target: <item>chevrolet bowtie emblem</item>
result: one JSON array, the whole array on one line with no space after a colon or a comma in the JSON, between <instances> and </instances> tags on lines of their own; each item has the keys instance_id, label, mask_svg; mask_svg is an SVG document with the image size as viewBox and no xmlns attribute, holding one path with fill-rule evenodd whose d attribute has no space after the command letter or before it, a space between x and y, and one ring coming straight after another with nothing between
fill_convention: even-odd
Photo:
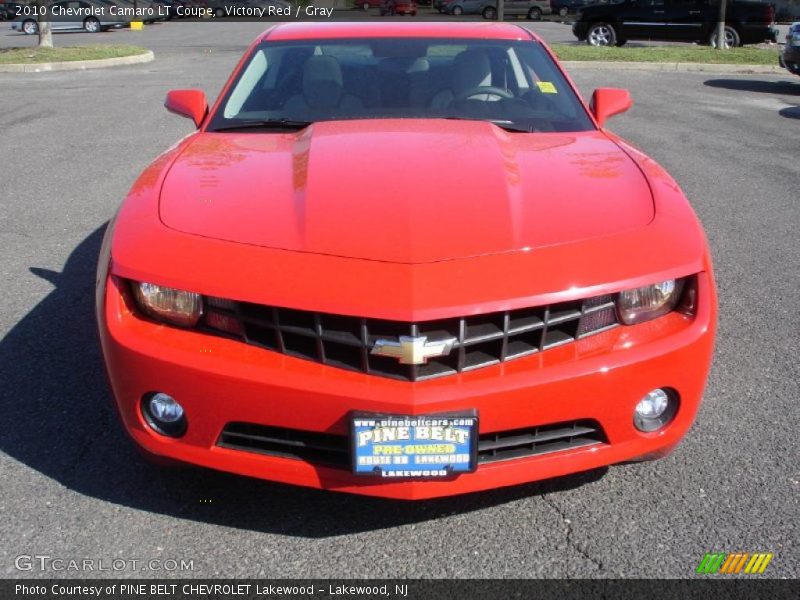
<instances>
[{"instance_id":1,"label":"chevrolet bowtie emblem","mask_svg":"<svg viewBox=\"0 0 800 600\"><path fill-rule=\"evenodd\" d=\"M400 336L398 341L380 339L376 341L370 354L389 357L398 359L400 363L413 365L424 364L431 358L448 355L456 342L456 338L433 341L427 341L427 336L414 337Z\"/></svg>"}]
</instances>

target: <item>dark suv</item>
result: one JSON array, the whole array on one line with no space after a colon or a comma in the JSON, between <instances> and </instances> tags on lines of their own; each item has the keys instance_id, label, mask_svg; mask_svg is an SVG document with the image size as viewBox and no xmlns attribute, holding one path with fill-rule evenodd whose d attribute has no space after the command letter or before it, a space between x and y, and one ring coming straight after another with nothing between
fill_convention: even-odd
<instances>
[{"instance_id":1,"label":"dark suv","mask_svg":"<svg viewBox=\"0 0 800 600\"><path fill-rule=\"evenodd\" d=\"M618 3L588 5L578 10L572 33L579 39L595 46L623 45L627 40L642 39L649 40L698 42L716 44L715 32L719 9L718 0L625 0ZM773 5L761 2L729 0L727 6L725 36L726 46L739 46L744 44L768 41L776 42L778 33L773 24L775 14Z\"/></svg>"}]
</instances>

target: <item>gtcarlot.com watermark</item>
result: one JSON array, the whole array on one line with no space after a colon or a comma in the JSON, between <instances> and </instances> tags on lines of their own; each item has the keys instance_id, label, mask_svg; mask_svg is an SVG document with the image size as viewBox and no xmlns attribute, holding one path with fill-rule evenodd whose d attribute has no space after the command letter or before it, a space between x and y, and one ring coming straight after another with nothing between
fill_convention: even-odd
<instances>
[{"instance_id":1,"label":"gtcarlot.com watermark","mask_svg":"<svg viewBox=\"0 0 800 600\"><path fill-rule=\"evenodd\" d=\"M20 571L51 572L140 572L144 571L159 572L190 572L195 570L194 559L170 559L106 558L73 558L36 554L22 554L15 557L14 564L15 568Z\"/></svg>"}]
</instances>

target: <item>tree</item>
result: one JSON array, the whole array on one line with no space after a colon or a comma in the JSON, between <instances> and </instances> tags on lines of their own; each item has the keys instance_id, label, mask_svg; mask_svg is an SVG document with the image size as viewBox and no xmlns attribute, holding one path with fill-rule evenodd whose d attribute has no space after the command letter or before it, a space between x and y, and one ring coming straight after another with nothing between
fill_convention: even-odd
<instances>
[{"instance_id":1,"label":"tree","mask_svg":"<svg viewBox=\"0 0 800 600\"><path fill-rule=\"evenodd\" d=\"M36 0L35 5L37 9L38 21L38 47L43 48L53 48L53 43L50 16L50 0Z\"/></svg>"},{"instance_id":2,"label":"tree","mask_svg":"<svg viewBox=\"0 0 800 600\"><path fill-rule=\"evenodd\" d=\"M726 16L726 10L727 0L720 0L720 3L718 21L716 31L716 48L723 51L726 47L725 38Z\"/></svg>"}]
</instances>

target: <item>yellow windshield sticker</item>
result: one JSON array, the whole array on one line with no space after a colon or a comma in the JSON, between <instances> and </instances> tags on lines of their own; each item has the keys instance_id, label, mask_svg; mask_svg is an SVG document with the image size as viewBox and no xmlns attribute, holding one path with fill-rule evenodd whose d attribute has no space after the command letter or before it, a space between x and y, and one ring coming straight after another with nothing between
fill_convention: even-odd
<instances>
[{"instance_id":1,"label":"yellow windshield sticker","mask_svg":"<svg viewBox=\"0 0 800 600\"><path fill-rule=\"evenodd\" d=\"M550 94L556 94L558 93L556 88L552 82L542 81L537 81L536 84L539 89L541 93Z\"/></svg>"}]
</instances>

